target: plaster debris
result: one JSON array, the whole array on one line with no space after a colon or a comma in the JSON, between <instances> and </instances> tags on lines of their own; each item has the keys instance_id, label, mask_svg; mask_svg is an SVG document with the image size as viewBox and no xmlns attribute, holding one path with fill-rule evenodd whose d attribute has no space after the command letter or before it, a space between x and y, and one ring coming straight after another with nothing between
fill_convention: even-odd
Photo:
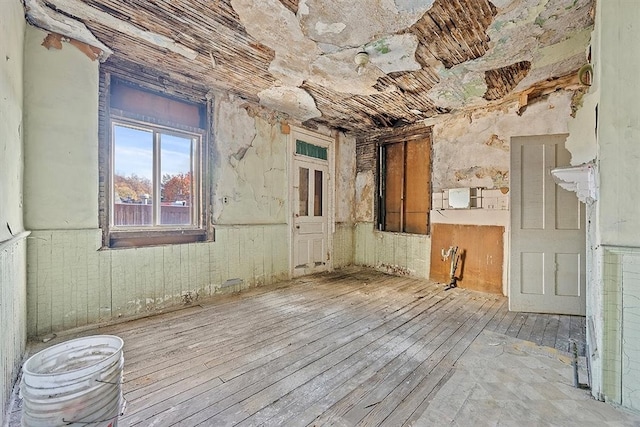
<instances>
[{"instance_id":1,"label":"plaster debris","mask_svg":"<svg viewBox=\"0 0 640 427\"><path fill-rule=\"evenodd\" d=\"M262 106L286 113L292 117L302 121L320 117L321 113L317 108L314 100L309 93L303 89L296 87L279 86L264 90L258 94Z\"/></svg>"}]
</instances>

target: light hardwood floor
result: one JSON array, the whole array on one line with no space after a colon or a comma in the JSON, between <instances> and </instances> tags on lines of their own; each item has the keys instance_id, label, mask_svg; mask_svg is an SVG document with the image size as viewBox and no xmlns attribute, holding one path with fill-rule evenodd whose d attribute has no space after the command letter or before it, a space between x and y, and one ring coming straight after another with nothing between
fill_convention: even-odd
<instances>
[{"instance_id":1,"label":"light hardwood floor","mask_svg":"<svg viewBox=\"0 0 640 427\"><path fill-rule=\"evenodd\" d=\"M127 404L125 415L119 421L120 426L181 425L240 426L375 425L401 426L423 413L433 397L451 374L455 363L484 329L509 335L566 351L569 337L584 342L584 319L578 317L508 313L506 298L462 289L444 290L444 285L413 278L390 276L372 270L351 268L342 271L302 278L272 286L257 288L178 311L89 331L82 334L116 334L125 340L125 380L123 389Z\"/></svg>"}]
</instances>

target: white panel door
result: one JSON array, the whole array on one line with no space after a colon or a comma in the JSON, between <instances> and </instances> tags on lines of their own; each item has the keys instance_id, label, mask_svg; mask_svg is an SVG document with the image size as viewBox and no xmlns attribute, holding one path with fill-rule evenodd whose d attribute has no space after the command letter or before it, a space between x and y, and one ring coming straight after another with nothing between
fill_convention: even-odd
<instances>
[{"instance_id":1,"label":"white panel door","mask_svg":"<svg viewBox=\"0 0 640 427\"><path fill-rule=\"evenodd\" d=\"M329 253L328 248L328 210L329 206L328 189L328 166L327 162L307 160L295 156L294 163L294 207L293 230L293 275L298 276L328 270Z\"/></svg>"},{"instance_id":2,"label":"white panel door","mask_svg":"<svg viewBox=\"0 0 640 427\"><path fill-rule=\"evenodd\" d=\"M577 198L576 194L563 189L554 182L550 172L554 167L570 165L570 154L564 147L565 135L514 137L511 144L511 218L510 281L509 309L515 311L584 315L586 310L585 285L585 219L584 206Z\"/></svg>"}]
</instances>

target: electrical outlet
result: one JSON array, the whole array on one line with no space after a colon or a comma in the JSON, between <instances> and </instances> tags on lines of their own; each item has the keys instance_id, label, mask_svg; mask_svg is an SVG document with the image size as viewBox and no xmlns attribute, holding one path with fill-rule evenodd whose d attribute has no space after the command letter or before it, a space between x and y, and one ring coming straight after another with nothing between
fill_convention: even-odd
<instances>
[{"instance_id":1,"label":"electrical outlet","mask_svg":"<svg viewBox=\"0 0 640 427\"><path fill-rule=\"evenodd\" d=\"M223 204L228 204L229 202L229 198L226 196L225 195L222 199Z\"/></svg>"}]
</instances>

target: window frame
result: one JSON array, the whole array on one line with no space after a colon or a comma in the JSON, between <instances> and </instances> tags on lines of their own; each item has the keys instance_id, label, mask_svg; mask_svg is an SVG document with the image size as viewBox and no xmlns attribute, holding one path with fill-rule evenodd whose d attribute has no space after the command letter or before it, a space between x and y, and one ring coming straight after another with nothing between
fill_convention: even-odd
<instances>
[{"instance_id":1,"label":"window frame","mask_svg":"<svg viewBox=\"0 0 640 427\"><path fill-rule=\"evenodd\" d=\"M380 141L376 144L377 158L377 207L376 211L377 215L377 231L384 232L417 235L430 235L431 226L432 192L432 138L430 132L411 137L399 138ZM421 142L427 145L426 149L428 154L428 172L427 193L424 198L427 204L425 229L424 233L418 232L407 231L407 224L405 218L408 201L407 200L407 185L410 181L407 176L407 150L408 143ZM386 224L387 220L386 203L387 190L388 184L386 180L387 176L387 167L386 162L387 148L394 145L401 145L402 156L403 160L402 167L400 205L400 230L389 230Z\"/></svg>"},{"instance_id":2,"label":"window frame","mask_svg":"<svg viewBox=\"0 0 640 427\"><path fill-rule=\"evenodd\" d=\"M133 84L134 88L167 98L200 106L207 109L204 117L208 128L193 127L110 107L110 89L111 73L104 72L100 92L101 103L99 112L101 129L99 141L100 147L99 164L100 162L99 225L103 232L102 248L125 248L213 241L215 236L215 231L211 219L211 184L207 178L213 163L211 159L211 135L212 101L208 96L205 102L200 103L165 94L156 90ZM113 219L114 175L114 140L113 129L116 124L146 130L183 137L187 135L199 138L198 158L191 161L197 165L193 173L198 175L195 186L199 202L194 202L192 216L192 224L184 225L120 226L115 226ZM118 81L128 83L126 79L118 76ZM154 147L154 159L156 155Z\"/></svg>"}]
</instances>

